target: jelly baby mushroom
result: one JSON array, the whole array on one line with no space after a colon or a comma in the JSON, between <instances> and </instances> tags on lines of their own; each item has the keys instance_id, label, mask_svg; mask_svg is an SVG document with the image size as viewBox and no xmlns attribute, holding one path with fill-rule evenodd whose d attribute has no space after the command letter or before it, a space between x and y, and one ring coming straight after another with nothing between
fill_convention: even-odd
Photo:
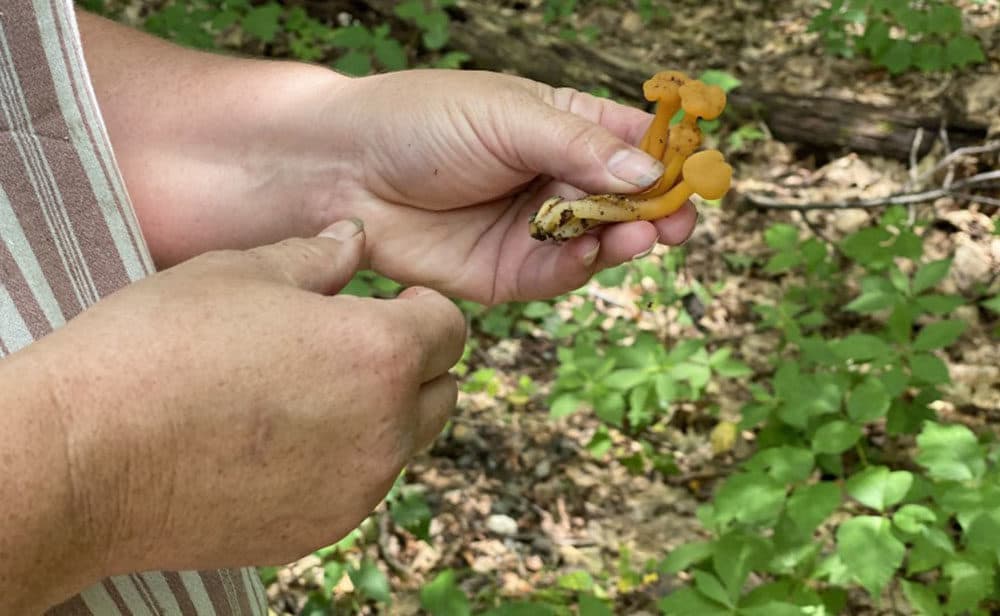
<instances>
[{"instance_id":1,"label":"jelly baby mushroom","mask_svg":"<svg viewBox=\"0 0 1000 616\"><path fill-rule=\"evenodd\" d=\"M666 147L667 135L671 120L680 108L682 104L680 89L691 80L684 72L674 71L663 71L656 74L643 84L643 94L647 101L656 102L654 119L644 134L640 143L640 148L658 160L662 158Z\"/></svg>"},{"instance_id":2,"label":"jelly baby mushroom","mask_svg":"<svg viewBox=\"0 0 1000 616\"><path fill-rule=\"evenodd\" d=\"M661 158L666 171L653 186L637 196L641 198L649 198L661 195L668 191L676 182L686 159L701 145L702 135L697 123L698 119L713 120L719 117L725 108L727 100L725 92L718 86L705 84L697 80L689 80L678 88L678 95L680 106L684 111L684 115L680 122L670 127L668 145Z\"/></svg>"},{"instance_id":3,"label":"jelly baby mushroom","mask_svg":"<svg viewBox=\"0 0 1000 616\"><path fill-rule=\"evenodd\" d=\"M536 239L569 240L605 223L644 220L656 220L674 214L694 193L707 200L721 199L731 187L732 170L718 150L705 150L689 156L683 164L681 181L664 194L651 198L615 194L593 195L576 200L565 200L560 197L547 199L530 221L530 234Z\"/></svg>"}]
</instances>

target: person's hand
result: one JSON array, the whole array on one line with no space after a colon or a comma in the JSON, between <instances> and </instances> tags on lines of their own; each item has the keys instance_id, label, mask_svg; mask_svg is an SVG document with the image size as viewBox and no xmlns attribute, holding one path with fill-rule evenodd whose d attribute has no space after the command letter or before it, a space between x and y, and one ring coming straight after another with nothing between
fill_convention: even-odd
<instances>
[{"instance_id":1,"label":"person's hand","mask_svg":"<svg viewBox=\"0 0 1000 616\"><path fill-rule=\"evenodd\" d=\"M355 161L356 173L324 192L322 177L300 179L336 215L359 215L370 221L371 265L378 271L403 282L428 284L444 292L488 303L549 297L580 287L594 272L648 252L658 242L676 245L690 236L697 214L690 204L665 220L612 225L562 245L536 241L528 235L528 220L545 198L557 194L572 198L586 192L636 192L657 178L663 167L629 144L637 143L652 117L643 111L568 89L553 89L537 82L493 73L459 71L409 71L355 80L330 100L325 114L328 131L320 123L310 137L299 141L303 155L319 159L326 150L330 159Z\"/></svg>"},{"instance_id":2,"label":"person's hand","mask_svg":"<svg viewBox=\"0 0 1000 616\"><path fill-rule=\"evenodd\" d=\"M350 280L363 256L364 236L351 221L332 227L333 236L291 240L253 250L208 253L119 291L22 353L20 361L51 367L70 469L51 481L73 480L74 521L83 519L102 560L101 575L151 569L185 569L285 563L340 538L357 525L385 495L411 455L434 439L455 406L457 384L447 372L462 353L466 325L454 303L430 289L410 288L391 301L332 295Z\"/></svg>"}]
</instances>

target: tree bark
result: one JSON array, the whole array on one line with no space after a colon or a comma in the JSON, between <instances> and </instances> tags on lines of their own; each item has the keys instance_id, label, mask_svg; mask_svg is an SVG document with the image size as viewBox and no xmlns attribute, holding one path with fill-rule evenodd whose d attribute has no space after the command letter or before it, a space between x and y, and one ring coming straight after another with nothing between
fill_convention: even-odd
<instances>
[{"instance_id":1,"label":"tree bark","mask_svg":"<svg viewBox=\"0 0 1000 616\"><path fill-rule=\"evenodd\" d=\"M983 141L987 133L987 123L959 116L955 110L934 110L917 113L895 107L877 106L829 96L804 96L798 93L768 91L760 85L745 80L742 86L730 93L727 114L738 121L762 120L774 136L781 141L804 144L816 149L866 152L903 160L909 158L918 130L924 131L919 154L926 153L937 139L942 126L946 126L950 143L955 147ZM472 68L512 72L556 86L570 86L581 89L607 88L614 96L643 105L641 85L650 75L665 68L684 68L655 66L639 56L629 58L627 50L611 50L578 41L568 41L548 31L544 24L528 24L517 10L466 0L451 9L451 47L470 54ZM386 19L393 19L394 0L367 0L363 3Z\"/></svg>"}]
</instances>

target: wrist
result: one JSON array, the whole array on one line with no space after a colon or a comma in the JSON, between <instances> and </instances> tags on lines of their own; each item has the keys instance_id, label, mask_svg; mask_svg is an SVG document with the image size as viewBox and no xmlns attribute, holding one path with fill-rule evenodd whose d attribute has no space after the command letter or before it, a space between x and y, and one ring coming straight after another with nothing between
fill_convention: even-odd
<instances>
[{"instance_id":1,"label":"wrist","mask_svg":"<svg viewBox=\"0 0 1000 616\"><path fill-rule=\"evenodd\" d=\"M37 344L0 361L0 390L5 392L8 404L4 407L5 431L3 450L4 470L0 478L0 613L38 613L80 591L105 576L106 561L93 522L93 517L85 504L90 501L86 485L89 478L79 473L72 461L75 444L70 434L68 418L63 414L52 386L52 376L56 370L52 358L34 348Z\"/></svg>"}]
</instances>

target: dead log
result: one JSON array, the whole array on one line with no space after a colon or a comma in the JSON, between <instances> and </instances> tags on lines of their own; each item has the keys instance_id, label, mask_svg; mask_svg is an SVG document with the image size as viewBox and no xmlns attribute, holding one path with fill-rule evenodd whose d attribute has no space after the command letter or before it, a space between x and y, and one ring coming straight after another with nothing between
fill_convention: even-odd
<instances>
[{"instance_id":1,"label":"dead log","mask_svg":"<svg viewBox=\"0 0 1000 616\"><path fill-rule=\"evenodd\" d=\"M954 147L980 142L986 138L988 126L984 120L963 117L954 109L909 111L896 106L878 106L826 95L814 96L770 91L745 79L743 86L731 94L727 113L739 121L763 120L776 138L786 142L803 144L815 149L866 152L903 160L908 159L918 129L926 131L921 143L921 154L930 149L943 126L947 127L950 144ZM550 32L546 25L526 23L517 10L467 0L452 9L451 46L471 55L471 68L512 72L556 86L567 85L582 89L606 88L617 97L642 105L641 83L651 74L664 68L639 57L627 57L627 51L604 49L592 44L566 40ZM386 19L393 19L394 0L366 0L363 4Z\"/></svg>"}]
</instances>

